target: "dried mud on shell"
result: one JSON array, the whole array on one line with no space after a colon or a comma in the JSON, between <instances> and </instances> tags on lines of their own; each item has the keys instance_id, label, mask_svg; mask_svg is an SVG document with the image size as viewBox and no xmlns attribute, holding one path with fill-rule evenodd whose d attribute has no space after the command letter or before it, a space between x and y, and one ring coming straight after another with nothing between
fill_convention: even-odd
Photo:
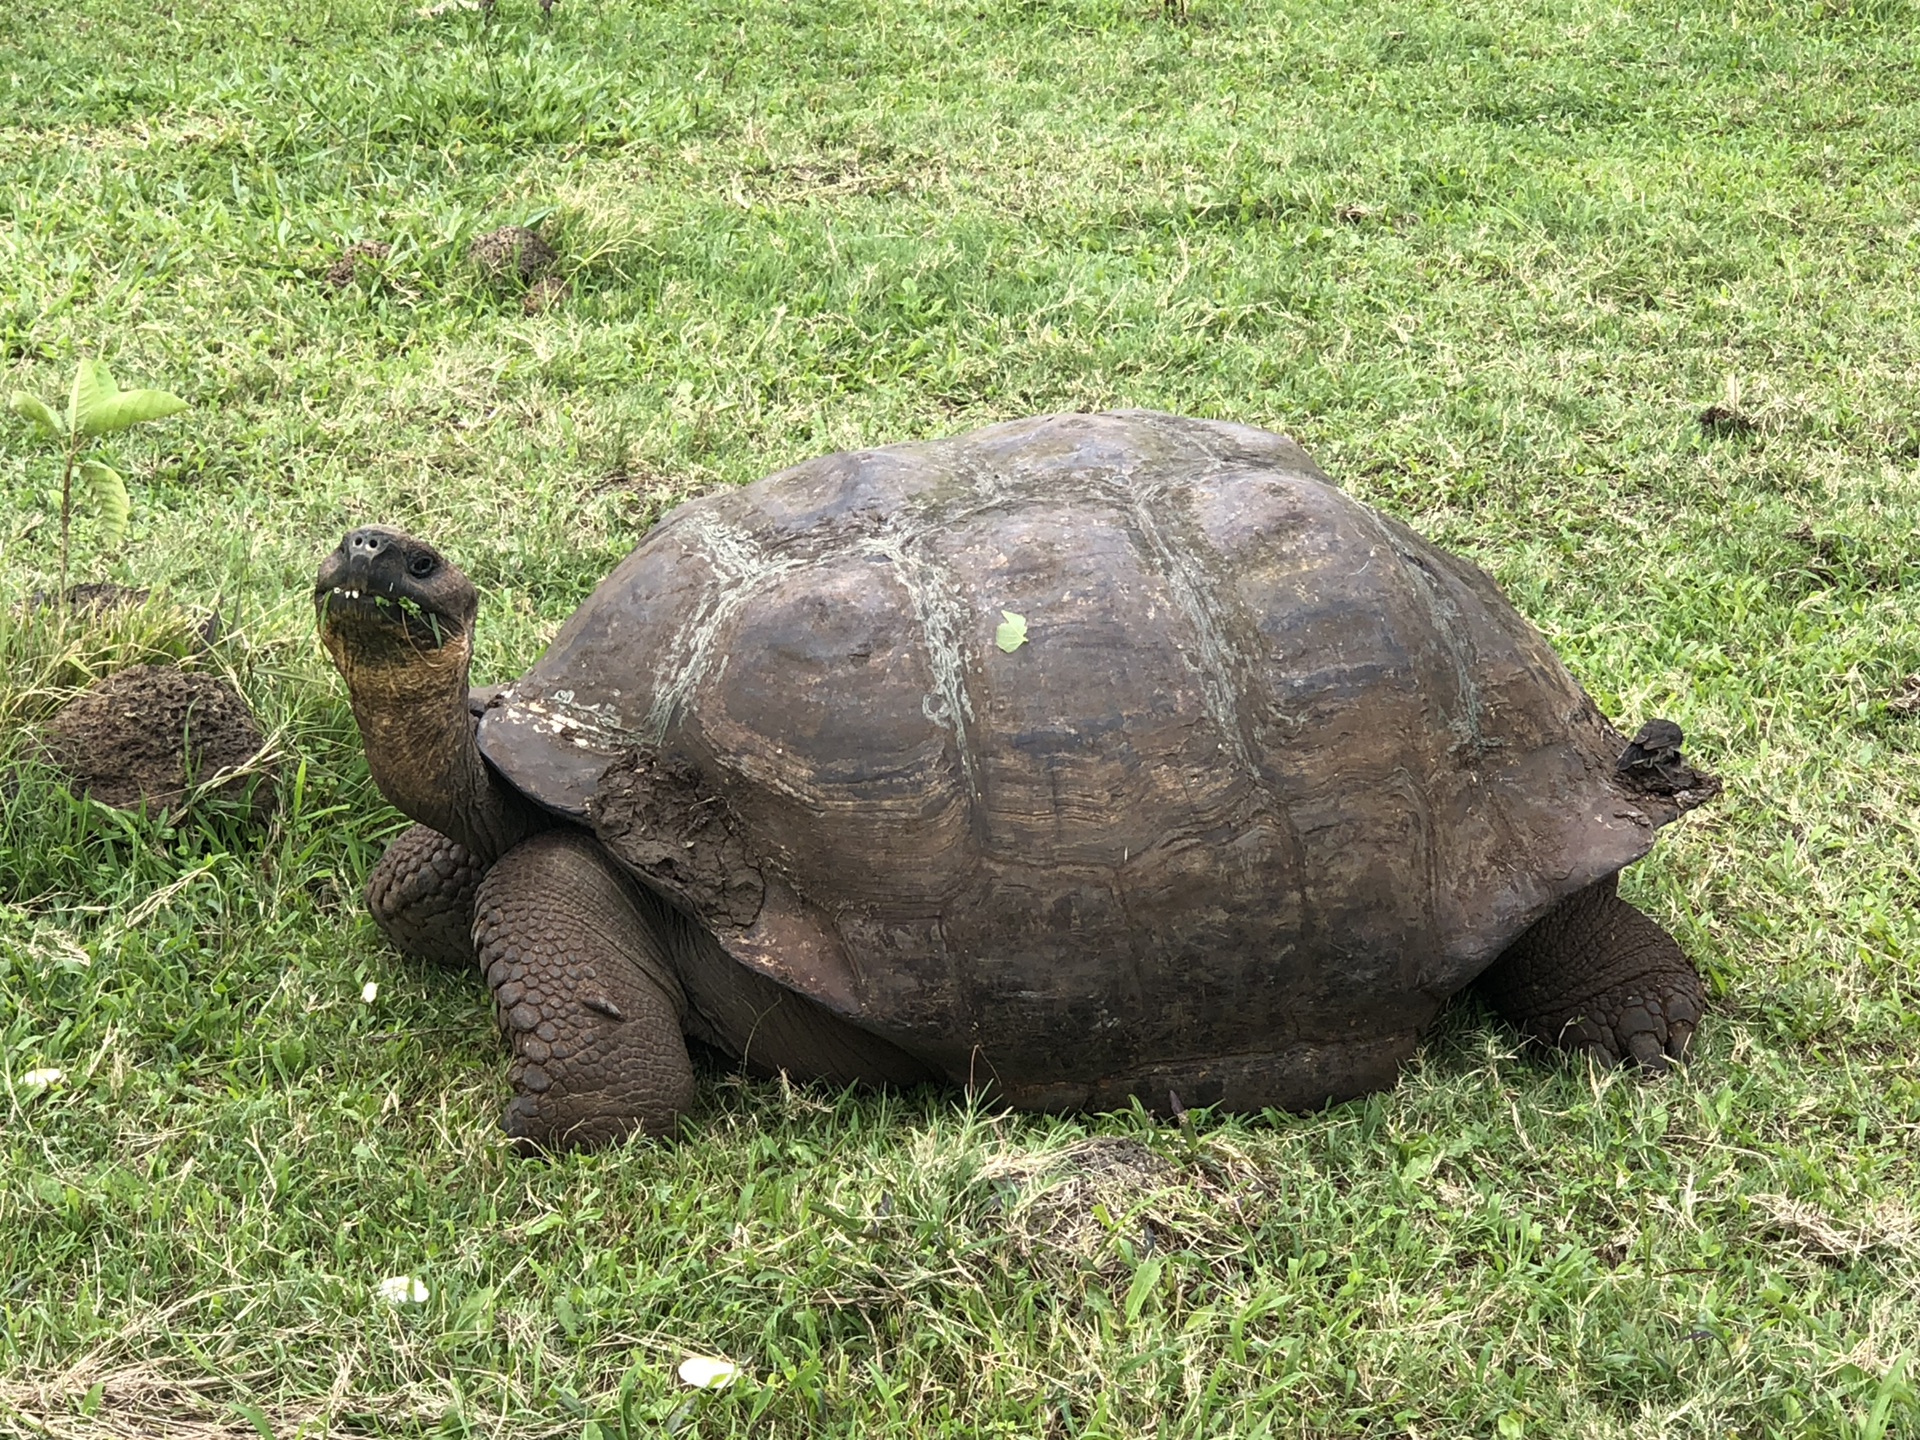
<instances>
[{"instance_id":1,"label":"dried mud on shell","mask_svg":"<svg viewBox=\"0 0 1920 1440\"><path fill-rule=\"evenodd\" d=\"M700 772L689 763L650 756L636 749L608 768L589 808L596 835L623 864L678 900L712 926L747 927L757 918L765 895L765 881L747 848L739 821L722 796L704 790Z\"/></svg>"},{"instance_id":2,"label":"dried mud on shell","mask_svg":"<svg viewBox=\"0 0 1920 1440\"><path fill-rule=\"evenodd\" d=\"M246 701L223 678L162 665L142 665L115 673L62 707L48 724L45 743L49 760L68 777L73 789L117 808L161 810L179 806L195 788L229 771L234 772L214 787L216 791L242 797L250 786L255 815L264 815L273 803L274 767L258 760L265 739Z\"/></svg>"}]
</instances>

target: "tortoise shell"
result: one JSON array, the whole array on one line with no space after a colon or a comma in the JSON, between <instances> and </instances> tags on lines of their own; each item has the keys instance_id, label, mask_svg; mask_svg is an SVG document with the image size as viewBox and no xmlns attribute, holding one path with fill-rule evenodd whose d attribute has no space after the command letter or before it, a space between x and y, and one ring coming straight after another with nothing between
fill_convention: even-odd
<instances>
[{"instance_id":1,"label":"tortoise shell","mask_svg":"<svg viewBox=\"0 0 1920 1440\"><path fill-rule=\"evenodd\" d=\"M1629 792L1615 776L1624 740L1486 574L1335 488L1291 439L1248 427L1141 412L1039 417L942 440L832 455L683 505L662 521L563 626L539 662L492 701L477 732L488 762L541 805L588 826L639 879L699 919L734 959L966 1079L990 1077L1017 1103L1066 1107L1111 1101L1156 1067L1189 1077L1195 1059L1291 1055L1304 1104L1383 1083L1433 1013L1550 905L1641 857L1686 800Z\"/></svg>"}]
</instances>

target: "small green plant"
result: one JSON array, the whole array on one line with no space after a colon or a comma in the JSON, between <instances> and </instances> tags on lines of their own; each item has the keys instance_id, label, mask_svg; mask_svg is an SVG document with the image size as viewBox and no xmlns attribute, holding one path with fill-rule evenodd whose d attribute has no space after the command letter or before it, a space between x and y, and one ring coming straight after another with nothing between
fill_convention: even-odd
<instances>
[{"instance_id":1,"label":"small green plant","mask_svg":"<svg viewBox=\"0 0 1920 1440\"><path fill-rule=\"evenodd\" d=\"M77 365L64 418L37 396L17 391L10 396L9 409L32 423L44 439L63 444L65 461L60 490L60 542L58 595L63 606L67 593L74 484L76 473L94 506L107 547L123 540L130 516L130 501L123 477L101 459L82 455L83 442L121 432L139 423L160 419L186 409L186 403L171 393L150 388L120 392L107 366L98 360L82 359Z\"/></svg>"}]
</instances>

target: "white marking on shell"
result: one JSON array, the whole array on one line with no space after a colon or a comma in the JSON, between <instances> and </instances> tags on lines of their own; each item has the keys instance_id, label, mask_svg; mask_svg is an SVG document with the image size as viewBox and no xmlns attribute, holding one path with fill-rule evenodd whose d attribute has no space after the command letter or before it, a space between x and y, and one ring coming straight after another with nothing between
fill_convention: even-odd
<instances>
[{"instance_id":1,"label":"white marking on shell","mask_svg":"<svg viewBox=\"0 0 1920 1440\"><path fill-rule=\"evenodd\" d=\"M980 799L979 763L969 728L976 714L967 684L968 658L966 636L971 618L967 606L942 569L926 557L900 549L884 550L908 595L920 627L934 689L923 697L922 712L929 721L953 732L956 753L971 800Z\"/></svg>"},{"instance_id":2,"label":"white marking on shell","mask_svg":"<svg viewBox=\"0 0 1920 1440\"><path fill-rule=\"evenodd\" d=\"M715 655L719 637L736 614L767 584L806 565L804 558L770 556L755 538L707 513L695 511L681 526L682 542L705 557L715 576L679 632L676 643L663 654L655 667L652 704L639 729L642 743L659 745L688 695L725 664L725 654Z\"/></svg>"},{"instance_id":3,"label":"white marking on shell","mask_svg":"<svg viewBox=\"0 0 1920 1440\"><path fill-rule=\"evenodd\" d=\"M1164 490L1151 484L1134 484L1130 474L1121 480L1126 489L1129 512L1139 537L1148 553L1143 556L1164 582L1173 605L1192 627L1200 654L1198 665L1187 659L1199 683L1204 708L1222 736L1224 744L1250 777L1260 772L1240 722L1237 684L1250 669L1227 636L1227 630L1216 613L1214 598L1203 571L1192 555L1170 540L1148 503L1166 498Z\"/></svg>"}]
</instances>

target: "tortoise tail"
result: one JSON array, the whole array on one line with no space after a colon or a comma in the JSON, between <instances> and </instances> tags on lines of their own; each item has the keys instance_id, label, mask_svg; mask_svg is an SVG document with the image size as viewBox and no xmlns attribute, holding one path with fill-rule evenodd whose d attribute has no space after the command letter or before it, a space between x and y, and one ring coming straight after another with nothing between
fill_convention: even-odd
<instances>
[{"instance_id":1,"label":"tortoise tail","mask_svg":"<svg viewBox=\"0 0 1920 1440\"><path fill-rule=\"evenodd\" d=\"M1692 809L1719 794L1723 786L1719 777L1689 764L1680 751L1685 738L1680 727L1671 720L1656 718L1644 723L1616 760L1616 778L1623 787L1642 795L1670 798L1682 811Z\"/></svg>"}]
</instances>

